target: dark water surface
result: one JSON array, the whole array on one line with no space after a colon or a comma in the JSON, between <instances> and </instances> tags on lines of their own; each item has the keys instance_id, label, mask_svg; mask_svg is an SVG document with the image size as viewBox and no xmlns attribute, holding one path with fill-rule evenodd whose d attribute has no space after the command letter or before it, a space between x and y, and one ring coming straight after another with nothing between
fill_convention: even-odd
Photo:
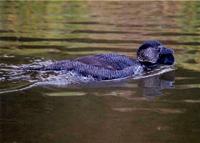
<instances>
[{"instance_id":1,"label":"dark water surface","mask_svg":"<svg viewBox=\"0 0 200 143\"><path fill-rule=\"evenodd\" d=\"M200 143L200 23L200 3L196 2L45 2L9 2L5 1L0 3L0 91L15 89L20 89L30 84L25 81L20 79L10 80L4 80L6 71L2 70L5 65L18 65L44 61L58 60L99 53L116 52L135 57L135 52L137 48L143 41L151 39L157 39L175 50L176 62L176 70L161 75L142 79L108 83L99 85L91 85L75 87L45 87L37 86L15 92L0 94L0 143L7 143L124 143L186 143L190 142L195 143Z\"/></svg>"}]
</instances>

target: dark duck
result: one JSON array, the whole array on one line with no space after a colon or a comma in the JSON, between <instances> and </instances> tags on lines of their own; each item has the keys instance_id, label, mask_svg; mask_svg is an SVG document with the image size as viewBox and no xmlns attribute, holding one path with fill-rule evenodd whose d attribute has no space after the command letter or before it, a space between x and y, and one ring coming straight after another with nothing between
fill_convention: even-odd
<instances>
[{"instance_id":1,"label":"dark duck","mask_svg":"<svg viewBox=\"0 0 200 143\"><path fill-rule=\"evenodd\" d=\"M76 58L77 59L67 60L57 61L51 64L37 67L23 67L23 70L29 70L52 71L58 71L62 70L67 71L72 71L77 73L81 75L82 76L90 76L94 78L96 80L109 80L121 78L125 78L139 75L147 71L153 70L154 69L162 65L173 65L174 61L173 50L169 48L166 48L163 44L158 41L154 40L150 41L146 41L138 48L137 53L137 58L135 59L132 58L124 55L114 53L102 54L93 55Z\"/></svg>"}]
</instances>

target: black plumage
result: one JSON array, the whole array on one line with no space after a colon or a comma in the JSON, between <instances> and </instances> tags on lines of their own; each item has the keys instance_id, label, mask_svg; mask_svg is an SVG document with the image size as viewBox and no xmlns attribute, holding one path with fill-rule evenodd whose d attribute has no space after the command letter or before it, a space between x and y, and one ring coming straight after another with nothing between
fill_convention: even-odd
<instances>
[{"instance_id":1,"label":"black plumage","mask_svg":"<svg viewBox=\"0 0 200 143\"><path fill-rule=\"evenodd\" d=\"M137 58L135 59L131 58L127 56L114 53L106 54L101 54L86 56L78 58L71 60L66 60L58 61L48 65L45 65L37 67L31 67L27 66L22 68L24 70L45 70L43 71L51 70L55 70L73 71L84 76L91 76L98 80L108 80L127 77L140 74L146 71L146 70L150 70L160 65L172 65L174 62L173 50L169 48L164 47L159 41L155 41L153 40L151 41L147 41L142 44L137 51Z\"/></svg>"}]
</instances>

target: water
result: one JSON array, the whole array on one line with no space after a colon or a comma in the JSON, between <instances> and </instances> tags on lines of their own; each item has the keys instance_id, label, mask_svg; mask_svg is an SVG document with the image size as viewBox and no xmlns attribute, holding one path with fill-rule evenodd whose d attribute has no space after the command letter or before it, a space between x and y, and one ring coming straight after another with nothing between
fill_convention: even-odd
<instances>
[{"instance_id":1,"label":"water","mask_svg":"<svg viewBox=\"0 0 200 143\"><path fill-rule=\"evenodd\" d=\"M200 139L200 110L200 75L200 52L199 47L200 23L199 19L200 11L198 2L81 2L9 2L5 1L0 3L0 63L1 68L8 65L15 66L26 64L73 58L91 54L114 52L135 57L135 52L137 48L143 41L151 39L157 39L175 50L176 64L176 70L164 74L141 79L116 81L98 84L85 84L78 86L35 86L23 79L4 80L6 72L0 69L0 80L5 82L0 82L0 91L4 91L26 88L22 90L0 94L0 142L3 143L45 143L49 142L70 143L131 143L133 142L144 143L150 142L155 143L189 143L187 142L199 143ZM24 79L29 78L24 74Z\"/></svg>"}]
</instances>

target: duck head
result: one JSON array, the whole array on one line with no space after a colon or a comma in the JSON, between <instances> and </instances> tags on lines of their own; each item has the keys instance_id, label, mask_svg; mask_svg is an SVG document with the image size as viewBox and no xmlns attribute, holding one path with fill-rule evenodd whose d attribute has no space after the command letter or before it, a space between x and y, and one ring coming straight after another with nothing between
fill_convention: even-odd
<instances>
[{"instance_id":1,"label":"duck head","mask_svg":"<svg viewBox=\"0 0 200 143\"><path fill-rule=\"evenodd\" d=\"M174 63L174 55L173 57L174 51L172 49L168 48L166 48L163 44L158 41L154 40L150 41L146 41L141 45L137 51L137 58L139 62L148 67L153 67L159 65L173 65Z\"/></svg>"}]
</instances>

